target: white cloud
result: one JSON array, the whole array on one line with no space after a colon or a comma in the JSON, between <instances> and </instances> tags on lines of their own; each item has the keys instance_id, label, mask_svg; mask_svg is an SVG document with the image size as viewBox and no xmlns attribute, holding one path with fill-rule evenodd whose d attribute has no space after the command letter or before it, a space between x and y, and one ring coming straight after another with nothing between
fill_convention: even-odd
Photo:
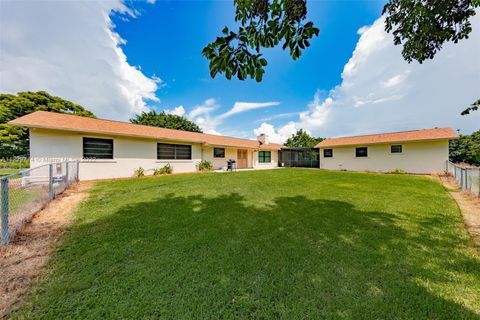
<instances>
[{"instance_id":1,"label":"white cloud","mask_svg":"<svg viewBox=\"0 0 480 320\"><path fill-rule=\"evenodd\" d=\"M405 81L409 72L408 71L394 76L389 79L385 82L383 84L384 88L389 88L394 87L400 84Z\"/></svg>"},{"instance_id":2,"label":"white cloud","mask_svg":"<svg viewBox=\"0 0 480 320\"><path fill-rule=\"evenodd\" d=\"M402 59L400 46L395 46L391 35L384 32L384 21L381 17L370 28L362 28L358 31L361 36L351 57L343 71L341 84L331 90L326 99L322 100L317 92L306 111L300 113L299 119L295 123L295 127L310 130L315 136L332 136L362 134L447 126L460 129L465 133L480 129L480 112L474 112L468 116L460 116L460 112L479 97L480 65L480 14L472 19L473 31L469 39L461 40L457 44L447 43L434 59L420 64L413 62L409 64ZM281 126L278 131L273 128L274 135L285 127ZM291 122L285 126L292 127Z\"/></svg>"},{"instance_id":3,"label":"white cloud","mask_svg":"<svg viewBox=\"0 0 480 320\"><path fill-rule=\"evenodd\" d=\"M365 26L363 26L357 30L357 34L360 35L361 35L371 27L367 25Z\"/></svg>"},{"instance_id":4,"label":"white cloud","mask_svg":"<svg viewBox=\"0 0 480 320\"><path fill-rule=\"evenodd\" d=\"M277 119L288 118L299 116L299 112L287 112L289 113L284 113L276 114L260 119L255 122L259 123L265 122Z\"/></svg>"},{"instance_id":5,"label":"white cloud","mask_svg":"<svg viewBox=\"0 0 480 320\"><path fill-rule=\"evenodd\" d=\"M161 83L159 78L145 76L139 68L129 64L123 50L118 46L126 42L114 30L109 14L116 12L133 18L139 13L128 8L119 1L49 1L0 1L0 88L2 92L11 92L44 90L85 106L101 117L127 120L132 114L146 110L146 100L158 101L155 92Z\"/></svg>"},{"instance_id":6,"label":"white cloud","mask_svg":"<svg viewBox=\"0 0 480 320\"><path fill-rule=\"evenodd\" d=\"M212 98L205 100L203 104L194 106L188 115L188 118L199 125L205 133L220 134L217 130L217 128L225 119L234 115L256 109L270 107L279 105L279 102L235 102L233 107L229 110L218 115L212 115L212 112L220 108L221 107L216 99Z\"/></svg>"},{"instance_id":7,"label":"white cloud","mask_svg":"<svg viewBox=\"0 0 480 320\"><path fill-rule=\"evenodd\" d=\"M211 115L211 112L215 110L220 107L216 99L211 98L206 100L201 104L194 106L192 110L188 114L188 118L196 123L205 133L214 134L221 134L215 129L219 123L217 118Z\"/></svg>"},{"instance_id":8,"label":"white cloud","mask_svg":"<svg viewBox=\"0 0 480 320\"><path fill-rule=\"evenodd\" d=\"M212 98L206 100L203 104L194 106L194 107L188 116L193 119L203 114L208 114L218 108L219 106L216 100Z\"/></svg>"},{"instance_id":9,"label":"white cloud","mask_svg":"<svg viewBox=\"0 0 480 320\"><path fill-rule=\"evenodd\" d=\"M330 112L330 107L333 103L333 99L329 97L322 102L320 98L320 93L321 92L317 91L314 96L314 100L309 103L307 111L300 113L300 121L306 128L310 127L314 127L318 125L323 125L326 121L327 117Z\"/></svg>"},{"instance_id":10,"label":"white cloud","mask_svg":"<svg viewBox=\"0 0 480 320\"><path fill-rule=\"evenodd\" d=\"M181 105L171 110L170 109L166 109L163 111L167 114L171 114L180 116L184 116L185 114L185 110L183 106Z\"/></svg>"},{"instance_id":11,"label":"white cloud","mask_svg":"<svg viewBox=\"0 0 480 320\"><path fill-rule=\"evenodd\" d=\"M241 113L247 111L256 109L269 107L281 105L280 104L279 102L262 102L264 103L256 102L235 102L234 106L228 111L219 116L221 119L229 117L235 114Z\"/></svg>"},{"instance_id":12,"label":"white cloud","mask_svg":"<svg viewBox=\"0 0 480 320\"><path fill-rule=\"evenodd\" d=\"M282 143L286 140L292 135L296 133L297 129L295 122L290 122L276 130L273 125L266 123L262 123L258 129L254 129L254 134L257 136L261 134L266 134L269 138L270 142L278 143Z\"/></svg>"}]
</instances>

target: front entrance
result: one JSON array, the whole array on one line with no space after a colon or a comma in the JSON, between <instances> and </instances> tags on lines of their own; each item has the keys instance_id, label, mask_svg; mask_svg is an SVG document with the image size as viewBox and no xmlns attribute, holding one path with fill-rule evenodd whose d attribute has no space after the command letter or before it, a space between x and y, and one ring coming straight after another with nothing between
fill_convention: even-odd
<instances>
[{"instance_id":1,"label":"front entrance","mask_svg":"<svg viewBox=\"0 0 480 320\"><path fill-rule=\"evenodd\" d=\"M243 150L239 149L237 152L237 168L240 169L247 168L248 166L248 150Z\"/></svg>"}]
</instances>

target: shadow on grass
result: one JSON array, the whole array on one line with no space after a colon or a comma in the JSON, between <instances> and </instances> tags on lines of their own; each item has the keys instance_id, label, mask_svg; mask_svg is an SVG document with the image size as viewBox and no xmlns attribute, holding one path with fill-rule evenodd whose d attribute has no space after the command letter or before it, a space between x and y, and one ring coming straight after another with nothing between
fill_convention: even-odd
<instances>
[{"instance_id":1,"label":"shadow on grass","mask_svg":"<svg viewBox=\"0 0 480 320\"><path fill-rule=\"evenodd\" d=\"M76 315L82 318L165 318L177 319L194 318L262 318L399 319L479 319L479 315L450 297L461 299L463 284L478 288L480 277L480 262L456 249L458 242L455 235L428 234L428 228L438 229L446 222L441 219L431 219L421 235L411 235L397 223L398 215L382 212L359 211L346 202L308 199L300 196L276 198L274 206L261 208L251 205L237 193L210 198L200 196L182 197L167 195L148 202L135 203L121 208L108 217L75 226L54 260L55 270L34 296L31 310L23 312L29 316L58 318L67 315ZM463 294L473 294L466 289Z\"/></svg>"}]
</instances>

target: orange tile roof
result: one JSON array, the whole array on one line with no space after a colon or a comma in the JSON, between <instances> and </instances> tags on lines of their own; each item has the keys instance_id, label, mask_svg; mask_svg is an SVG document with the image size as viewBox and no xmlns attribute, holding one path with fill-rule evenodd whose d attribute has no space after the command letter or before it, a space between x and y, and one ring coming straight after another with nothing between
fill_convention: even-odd
<instances>
[{"instance_id":1,"label":"orange tile roof","mask_svg":"<svg viewBox=\"0 0 480 320\"><path fill-rule=\"evenodd\" d=\"M90 118L73 115L56 113L43 111L38 111L33 113L23 116L9 122L9 124L33 128L37 128L77 132L91 133L109 135L124 136L155 139L159 139L188 142L192 142L218 146L256 149L279 150L283 145L271 143L262 146L258 141L224 136L161 128L157 127L134 124L125 122Z\"/></svg>"},{"instance_id":2,"label":"orange tile roof","mask_svg":"<svg viewBox=\"0 0 480 320\"><path fill-rule=\"evenodd\" d=\"M452 128L435 128L433 129L426 129L389 133L347 137L329 138L322 141L315 146L318 148L332 147L339 146L363 145L389 143L395 143L411 141L426 141L435 140L458 139L458 134Z\"/></svg>"}]
</instances>

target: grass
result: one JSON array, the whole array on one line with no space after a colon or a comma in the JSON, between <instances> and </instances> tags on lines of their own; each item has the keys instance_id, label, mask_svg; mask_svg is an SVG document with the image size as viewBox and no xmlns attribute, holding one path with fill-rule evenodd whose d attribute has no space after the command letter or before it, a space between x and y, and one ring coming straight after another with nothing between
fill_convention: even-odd
<instances>
[{"instance_id":1,"label":"grass","mask_svg":"<svg viewBox=\"0 0 480 320\"><path fill-rule=\"evenodd\" d=\"M10 158L4 159L6 158L0 158L0 168L9 169L20 169L29 168L30 164L28 158Z\"/></svg>"},{"instance_id":2,"label":"grass","mask_svg":"<svg viewBox=\"0 0 480 320\"><path fill-rule=\"evenodd\" d=\"M51 261L49 271L14 318L39 319L159 319L320 319L480 319L480 255L463 227L462 218L456 205L438 182L424 177L323 171L310 169L284 169L280 170L181 175L96 183L89 199L77 212L76 220Z\"/></svg>"},{"instance_id":3,"label":"grass","mask_svg":"<svg viewBox=\"0 0 480 320\"><path fill-rule=\"evenodd\" d=\"M47 202L48 198L48 188L44 186L35 186L37 187L19 188L10 188L9 193L9 212L10 218L18 214L21 215L28 213L29 214L33 213L41 209L42 206Z\"/></svg>"},{"instance_id":4,"label":"grass","mask_svg":"<svg viewBox=\"0 0 480 320\"><path fill-rule=\"evenodd\" d=\"M12 169L6 168L8 169L0 169L0 176L9 175L17 172L21 170L19 169Z\"/></svg>"}]
</instances>

